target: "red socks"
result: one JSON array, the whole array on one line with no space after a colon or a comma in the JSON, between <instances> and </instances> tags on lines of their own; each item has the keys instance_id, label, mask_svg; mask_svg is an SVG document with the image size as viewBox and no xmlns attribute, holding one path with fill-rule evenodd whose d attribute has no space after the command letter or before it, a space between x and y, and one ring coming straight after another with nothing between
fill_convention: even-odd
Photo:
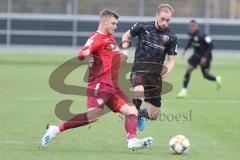
<instances>
[{"instance_id":1,"label":"red socks","mask_svg":"<svg viewBox=\"0 0 240 160\"><path fill-rule=\"evenodd\" d=\"M69 120L63 123L58 126L61 133L62 132L65 130L78 127L81 126L83 126L89 124L88 117L87 118L87 113L81 113L79 114L78 114L73 117Z\"/></svg>"},{"instance_id":2,"label":"red socks","mask_svg":"<svg viewBox=\"0 0 240 160\"><path fill-rule=\"evenodd\" d=\"M136 115L132 114L129 114L125 116L125 129L127 134L127 138L129 139L136 138L137 125L138 117Z\"/></svg>"},{"instance_id":3,"label":"red socks","mask_svg":"<svg viewBox=\"0 0 240 160\"><path fill-rule=\"evenodd\" d=\"M87 118L87 113L81 113L74 116L74 117L67 121L63 123L58 126L60 131L61 132L65 131L65 130L82 126L89 124L88 117ZM137 125L138 118L137 116L132 114L129 114L125 116L125 129L127 134L127 138L130 139L134 138L136 137Z\"/></svg>"}]
</instances>

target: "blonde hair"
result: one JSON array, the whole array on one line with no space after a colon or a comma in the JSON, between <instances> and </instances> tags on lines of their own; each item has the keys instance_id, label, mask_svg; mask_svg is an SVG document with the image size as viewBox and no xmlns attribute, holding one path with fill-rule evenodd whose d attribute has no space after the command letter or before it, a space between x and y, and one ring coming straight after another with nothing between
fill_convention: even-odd
<instances>
[{"instance_id":1,"label":"blonde hair","mask_svg":"<svg viewBox=\"0 0 240 160\"><path fill-rule=\"evenodd\" d=\"M100 22L103 18L104 19L108 17L113 17L117 19L119 18L119 14L117 12L107 9L105 9L101 11L100 14Z\"/></svg>"},{"instance_id":2,"label":"blonde hair","mask_svg":"<svg viewBox=\"0 0 240 160\"><path fill-rule=\"evenodd\" d=\"M169 4L160 4L158 7L157 11L158 13L162 11L167 12L168 9L172 14L173 16L174 12L174 8Z\"/></svg>"}]
</instances>

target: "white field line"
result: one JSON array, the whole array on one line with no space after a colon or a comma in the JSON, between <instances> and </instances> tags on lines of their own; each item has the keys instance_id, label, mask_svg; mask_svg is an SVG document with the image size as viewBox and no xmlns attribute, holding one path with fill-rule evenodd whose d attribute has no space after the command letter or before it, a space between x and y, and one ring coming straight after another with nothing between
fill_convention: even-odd
<instances>
[{"instance_id":1,"label":"white field line","mask_svg":"<svg viewBox=\"0 0 240 160\"><path fill-rule=\"evenodd\" d=\"M3 144L40 144L40 141L36 142L38 141L22 141L8 140L3 140L1 141L0 139L0 145Z\"/></svg>"}]
</instances>

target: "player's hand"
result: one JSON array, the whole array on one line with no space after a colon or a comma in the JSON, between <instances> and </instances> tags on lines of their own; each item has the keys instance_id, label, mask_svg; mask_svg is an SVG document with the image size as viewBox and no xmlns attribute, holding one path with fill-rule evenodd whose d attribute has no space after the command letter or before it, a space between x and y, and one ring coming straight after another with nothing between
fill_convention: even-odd
<instances>
[{"instance_id":1,"label":"player's hand","mask_svg":"<svg viewBox=\"0 0 240 160\"><path fill-rule=\"evenodd\" d=\"M169 70L167 67L165 67L163 73L162 71L161 75L163 79L169 76L171 72Z\"/></svg>"},{"instance_id":2,"label":"player's hand","mask_svg":"<svg viewBox=\"0 0 240 160\"><path fill-rule=\"evenodd\" d=\"M90 48L83 50L79 52L78 57L79 60L84 60L88 55L89 57L91 50L90 52Z\"/></svg>"},{"instance_id":3,"label":"player's hand","mask_svg":"<svg viewBox=\"0 0 240 160\"><path fill-rule=\"evenodd\" d=\"M202 56L200 63L202 66L205 66L207 62L207 58L203 57Z\"/></svg>"}]
</instances>

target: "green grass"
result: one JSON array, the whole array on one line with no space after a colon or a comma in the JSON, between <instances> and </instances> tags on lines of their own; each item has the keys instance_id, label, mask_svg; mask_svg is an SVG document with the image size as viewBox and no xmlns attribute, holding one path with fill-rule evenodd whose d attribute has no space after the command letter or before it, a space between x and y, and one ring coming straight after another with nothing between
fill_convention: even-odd
<instances>
[{"instance_id":1,"label":"green grass","mask_svg":"<svg viewBox=\"0 0 240 160\"><path fill-rule=\"evenodd\" d=\"M103 117L89 128L88 126L67 131L61 135L46 149L40 149L38 148L41 137L45 131L46 123L57 124L61 122L54 114L54 108L57 102L64 99L73 99L74 101L72 108L72 113L82 112L86 110L86 97L59 94L49 87L49 76L56 67L72 57L64 55L56 55L12 54L10 55L0 55L0 115L1 119L0 124L0 159L4 160L23 159L59 160L66 159L100 160L109 159L135 159L139 160L154 159L159 159L163 160L168 159L199 159L234 160L239 159L240 142L239 138L240 132L240 98L239 94L240 86L240 64L239 62L240 58L216 57L213 62L211 72L222 75L223 79L223 87L221 91L216 91L216 87L214 83L207 81L203 79L199 67L192 75L189 87L189 96L185 99L180 100L175 98L176 95L181 88L182 80L186 64L185 60L177 58L174 73L166 80L174 85L173 91L163 96L163 103L162 112L166 114L187 114L191 111L191 121L163 121L147 122L145 132L138 132L139 137L149 136L153 136L155 140L154 145L148 149L130 153L126 146L126 141L123 126L123 121L119 118L117 114L110 113ZM171 155L168 149L168 142L173 135L182 134L189 138L191 145L191 149L188 154L179 156ZM85 85L81 82L85 69L77 69L67 78L67 83L75 85Z\"/></svg>"}]
</instances>

